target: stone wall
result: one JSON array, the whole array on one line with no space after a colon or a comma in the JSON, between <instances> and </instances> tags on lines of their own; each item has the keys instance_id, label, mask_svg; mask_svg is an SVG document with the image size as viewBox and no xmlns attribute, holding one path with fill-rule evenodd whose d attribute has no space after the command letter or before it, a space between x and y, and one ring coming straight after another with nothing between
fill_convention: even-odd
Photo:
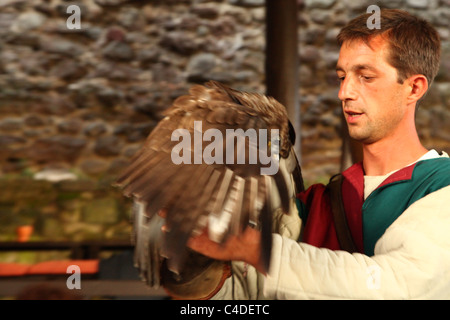
<instances>
[{"instance_id":1,"label":"stone wall","mask_svg":"<svg viewBox=\"0 0 450 320\"><path fill-rule=\"evenodd\" d=\"M110 188L110 183L138 148L161 117L161 113L178 96L185 93L190 85L212 79L221 81L239 89L264 92L264 0L164 0L142 1L112 0L49 1L41 0L2 0L0 5L0 158L2 190L0 200L1 237L11 239L13 225L27 219L36 225L35 238L79 239L93 237L126 238L128 205L117 191ZM332 0L299 0L299 39L302 160L306 179L310 182L324 180L339 170L341 141L339 137L340 111L337 96L338 86L334 70L338 55L335 37L341 27L351 18L366 11L372 1ZM450 152L450 34L450 0L396 0L376 2L380 6L406 9L429 20L440 32L443 42L442 66L435 83L419 111L417 120L420 136L426 146ZM69 29L67 7L74 4L81 8L81 29ZM40 197L18 197L15 190ZM58 181L65 177L69 179L58 183L47 180Z\"/></svg>"}]
</instances>

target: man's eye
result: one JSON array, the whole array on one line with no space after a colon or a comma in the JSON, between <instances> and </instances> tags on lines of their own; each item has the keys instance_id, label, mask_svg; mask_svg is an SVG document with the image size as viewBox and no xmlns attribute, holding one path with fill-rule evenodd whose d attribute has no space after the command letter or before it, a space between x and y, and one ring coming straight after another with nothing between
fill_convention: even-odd
<instances>
[{"instance_id":1,"label":"man's eye","mask_svg":"<svg viewBox=\"0 0 450 320\"><path fill-rule=\"evenodd\" d=\"M339 77L338 75L338 80L342 82L343 81L345 80L345 76L341 76Z\"/></svg>"},{"instance_id":2,"label":"man's eye","mask_svg":"<svg viewBox=\"0 0 450 320\"><path fill-rule=\"evenodd\" d=\"M361 75L361 78L367 81L373 80L374 78L375 77Z\"/></svg>"}]
</instances>

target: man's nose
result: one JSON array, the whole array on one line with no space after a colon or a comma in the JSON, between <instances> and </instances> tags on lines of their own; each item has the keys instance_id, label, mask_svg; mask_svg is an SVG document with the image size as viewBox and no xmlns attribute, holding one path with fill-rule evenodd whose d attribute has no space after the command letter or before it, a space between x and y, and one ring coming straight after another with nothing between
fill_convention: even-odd
<instances>
[{"instance_id":1,"label":"man's nose","mask_svg":"<svg viewBox=\"0 0 450 320\"><path fill-rule=\"evenodd\" d=\"M340 89L338 95L339 99L342 101L351 100L355 100L356 98L355 84L351 77L347 76L342 80L341 81Z\"/></svg>"}]
</instances>

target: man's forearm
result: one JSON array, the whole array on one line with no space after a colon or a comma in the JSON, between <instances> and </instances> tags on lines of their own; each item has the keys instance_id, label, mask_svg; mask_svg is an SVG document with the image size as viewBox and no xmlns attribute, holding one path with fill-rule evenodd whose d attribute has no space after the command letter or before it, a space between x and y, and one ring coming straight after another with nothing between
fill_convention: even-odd
<instances>
[{"instance_id":1,"label":"man's forearm","mask_svg":"<svg viewBox=\"0 0 450 320\"><path fill-rule=\"evenodd\" d=\"M359 253L351 254L347 252L322 249L274 235L272 258L268 275L265 280L264 294L271 299L399 299L450 298L450 237L450 209L446 204L450 196L450 186L433 193L418 201L403 213L386 231L377 244L374 256L370 257Z\"/></svg>"}]
</instances>

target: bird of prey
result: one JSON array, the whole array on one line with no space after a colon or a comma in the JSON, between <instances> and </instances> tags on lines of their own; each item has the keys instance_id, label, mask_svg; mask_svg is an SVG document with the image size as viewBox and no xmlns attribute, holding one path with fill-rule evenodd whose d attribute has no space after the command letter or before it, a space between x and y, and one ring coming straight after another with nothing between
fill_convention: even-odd
<instances>
[{"instance_id":1,"label":"bird of prey","mask_svg":"<svg viewBox=\"0 0 450 320\"><path fill-rule=\"evenodd\" d=\"M285 107L272 98L261 94L237 91L214 80L202 85L191 86L188 94L177 98L165 112L165 116L152 131L145 142L116 182L126 196L134 198L135 208L133 213L135 252L135 264L144 280L152 287L160 286L160 269L163 259L172 272L180 274L188 256L186 245L189 238L206 230L211 240L221 243L230 235L237 235L249 225L262 231L262 259L267 270L269 264L271 245L272 220L275 210L281 210L286 214L296 214L295 195L304 189L301 171L293 147L296 133L289 121ZM164 224L165 232L160 231Z\"/></svg>"}]
</instances>

